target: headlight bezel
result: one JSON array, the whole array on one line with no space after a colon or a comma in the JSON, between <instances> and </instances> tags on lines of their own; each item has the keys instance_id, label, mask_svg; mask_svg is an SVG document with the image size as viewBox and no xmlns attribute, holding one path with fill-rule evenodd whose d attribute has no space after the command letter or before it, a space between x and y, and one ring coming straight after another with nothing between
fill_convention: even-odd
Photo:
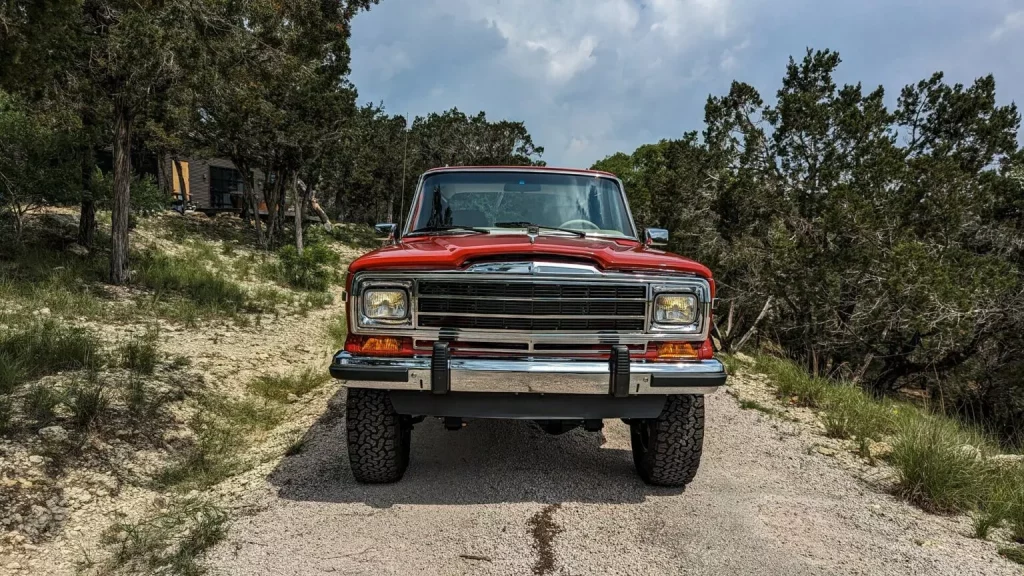
<instances>
[{"instance_id":1,"label":"headlight bezel","mask_svg":"<svg viewBox=\"0 0 1024 576\"><path fill-rule=\"evenodd\" d=\"M358 283L355 289L356 295L354 304L357 326L361 328L404 328L411 327L413 322L413 300L411 294L411 282L367 279ZM402 293L405 303L405 315L400 318L376 318L368 316L366 307L368 294L375 291L393 291Z\"/></svg>"},{"instance_id":2,"label":"headlight bezel","mask_svg":"<svg viewBox=\"0 0 1024 576\"><path fill-rule=\"evenodd\" d=\"M677 285L651 285L649 321L651 334L667 333L685 335L694 335L702 333L707 304L707 298L702 295L702 290L696 288L684 287ZM659 322L657 310L659 299L663 297L685 297L693 300L693 317L691 322Z\"/></svg>"}]
</instances>

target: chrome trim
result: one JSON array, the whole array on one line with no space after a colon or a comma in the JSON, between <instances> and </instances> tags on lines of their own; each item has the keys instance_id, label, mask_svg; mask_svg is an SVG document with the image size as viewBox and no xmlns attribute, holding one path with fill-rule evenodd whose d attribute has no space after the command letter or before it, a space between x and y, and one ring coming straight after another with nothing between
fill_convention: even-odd
<instances>
[{"instance_id":1,"label":"chrome trim","mask_svg":"<svg viewBox=\"0 0 1024 576\"><path fill-rule=\"evenodd\" d=\"M450 359L450 391L557 394L609 394L609 361L536 359ZM666 363L631 362L629 395L658 394L710 394L718 390L717 386L651 387L652 375L689 374L721 375L725 373L723 365L716 359L698 361ZM343 387L403 390L431 390L431 358L387 358L357 357L345 352L339 352L334 359L334 365L357 367L392 367L409 369L407 382L386 382L355 380L344 381Z\"/></svg>"},{"instance_id":2,"label":"chrome trim","mask_svg":"<svg viewBox=\"0 0 1024 576\"><path fill-rule=\"evenodd\" d=\"M521 315L511 314L473 313L426 312L419 312L420 316L472 317L501 318L518 318L541 319L579 319L583 320L590 319L642 319L646 317L642 315L592 315L586 314L568 315L519 314Z\"/></svg>"},{"instance_id":3,"label":"chrome trim","mask_svg":"<svg viewBox=\"0 0 1024 576\"><path fill-rule=\"evenodd\" d=\"M385 334L425 340L444 340L528 343L531 351L534 343L613 344L645 345L650 341L666 341L671 340L702 341L707 339L710 329L710 286L707 280L696 276L668 276L661 274L604 273L596 276L592 275L535 273L530 275L491 271L487 268L472 270L383 272L367 271L357 273L352 280L348 322L354 334ZM438 280L487 283L497 281L524 282L524 283L617 285L642 284L647 286L643 330L627 331L599 331L595 330L542 332L526 330L502 330L459 328L419 328L418 281ZM387 285L409 287L412 324L397 327L381 325L368 326L360 321L362 293L365 287ZM652 299L654 295L667 291L696 293L699 301L697 331L652 325ZM555 318L549 315L514 316L516 317ZM639 316L614 316L621 319L639 319ZM531 270L544 270L544 262ZM589 318L585 314L570 318ZM620 299L624 301L639 301L639 299ZM441 313L423 313L437 316Z\"/></svg>"},{"instance_id":4,"label":"chrome trim","mask_svg":"<svg viewBox=\"0 0 1024 576\"><path fill-rule=\"evenodd\" d=\"M413 308L415 301L413 291L413 282L409 280L369 278L371 279L361 280L357 292L355 280L353 284L352 313L357 322L350 322L350 326L379 329L410 328L415 327L415 312ZM372 319L365 315L363 305L363 293L368 289L389 289L387 288L405 290L408 308L406 318L396 319Z\"/></svg>"},{"instance_id":5,"label":"chrome trim","mask_svg":"<svg viewBox=\"0 0 1024 576\"><path fill-rule=\"evenodd\" d=\"M540 174L550 173L606 179L616 183L626 212L632 235L620 237L639 241L637 229L624 188L623 182L617 177L596 173L592 171L567 169L552 170L534 169L527 167L480 167L466 166L447 168L440 170L429 170L420 175L404 226L402 238L408 233L412 224L412 218L420 198L423 193L423 186L425 178L431 175L458 172L498 172L513 173L532 172Z\"/></svg>"}]
</instances>

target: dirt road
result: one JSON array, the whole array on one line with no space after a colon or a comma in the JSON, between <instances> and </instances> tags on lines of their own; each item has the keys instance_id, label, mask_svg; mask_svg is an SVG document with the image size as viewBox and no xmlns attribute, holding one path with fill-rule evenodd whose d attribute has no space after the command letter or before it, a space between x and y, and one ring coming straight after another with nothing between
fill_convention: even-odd
<instances>
[{"instance_id":1,"label":"dirt road","mask_svg":"<svg viewBox=\"0 0 1024 576\"><path fill-rule=\"evenodd\" d=\"M553 438L525 423L476 421L460 432L446 432L435 419L419 424L413 435L412 462L402 483L366 487L354 483L346 463L342 392L308 432L303 453L283 459L270 476L261 511L236 522L227 541L210 556L214 568L225 574L682 574L879 574L1020 575L1020 568L997 557L990 544L967 538L967 521L927 515L866 484L831 458L809 449L807 436L756 412L741 410L734 399L723 392L708 398L707 433L703 465L695 482L684 491L645 487L633 474L627 426L609 422L602 435L577 431Z\"/></svg>"}]
</instances>

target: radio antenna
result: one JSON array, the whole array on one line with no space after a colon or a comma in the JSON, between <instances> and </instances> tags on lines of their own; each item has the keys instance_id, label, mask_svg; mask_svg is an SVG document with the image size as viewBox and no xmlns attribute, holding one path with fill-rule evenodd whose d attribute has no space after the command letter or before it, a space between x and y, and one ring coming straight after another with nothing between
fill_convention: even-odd
<instances>
[{"instance_id":1,"label":"radio antenna","mask_svg":"<svg viewBox=\"0 0 1024 576\"><path fill-rule=\"evenodd\" d=\"M402 164L403 169L402 178L402 186L400 194L400 210L398 216L398 231L402 230L403 226L404 210L404 202L406 190L406 167L408 140L410 130L408 126L408 112L406 116L403 120L403 129L405 133L403 149L403 160Z\"/></svg>"}]
</instances>

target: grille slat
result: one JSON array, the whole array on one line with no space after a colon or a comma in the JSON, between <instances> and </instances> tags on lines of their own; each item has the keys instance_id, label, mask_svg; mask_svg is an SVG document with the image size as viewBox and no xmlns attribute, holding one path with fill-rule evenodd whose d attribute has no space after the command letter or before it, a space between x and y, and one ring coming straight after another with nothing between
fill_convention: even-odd
<instances>
[{"instance_id":1,"label":"grille slat","mask_svg":"<svg viewBox=\"0 0 1024 576\"><path fill-rule=\"evenodd\" d=\"M645 328L646 306L646 285L602 284L556 284L529 282L471 282L421 281L418 285L417 295L418 325L422 327L499 330L562 331L641 331Z\"/></svg>"}]
</instances>

